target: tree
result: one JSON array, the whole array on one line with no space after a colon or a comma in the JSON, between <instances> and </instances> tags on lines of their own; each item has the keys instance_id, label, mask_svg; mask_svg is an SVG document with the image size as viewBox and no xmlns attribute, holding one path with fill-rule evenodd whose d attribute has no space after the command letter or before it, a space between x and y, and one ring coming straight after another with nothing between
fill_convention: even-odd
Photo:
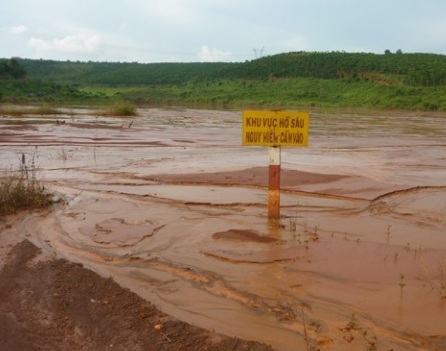
<instances>
[{"instance_id":1,"label":"tree","mask_svg":"<svg viewBox=\"0 0 446 351\"><path fill-rule=\"evenodd\" d=\"M26 75L26 73L25 69L21 66L18 60L14 58L13 57L10 61L10 74L13 78L17 79L24 78Z\"/></svg>"},{"instance_id":2,"label":"tree","mask_svg":"<svg viewBox=\"0 0 446 351\"><path fill-rule=\"evenodd\" d=\"M1 60L0 63L0 79L7 79L12 78L17 79L24 78L26 75L26 71L20 64L18 60L19 59L12 58L9 62L6 60Z\"/></svg>"},{"instance_id":3,"label":"tree","mask_svg":"<svg viewBox=\"0 0 446 351\"><path fill-rule=\"evenodd\" d=\"M9 66L7 62L8 61L2 60L0 62L0 79L7 78L8 78L9 74Z\"/></svg>"}]
</instances>

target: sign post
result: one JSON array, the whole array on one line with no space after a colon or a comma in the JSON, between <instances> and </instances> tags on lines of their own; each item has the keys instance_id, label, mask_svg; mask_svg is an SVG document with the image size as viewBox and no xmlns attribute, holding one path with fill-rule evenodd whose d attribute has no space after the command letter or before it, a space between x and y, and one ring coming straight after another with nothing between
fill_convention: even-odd
<instances>
[{"instance_id":1,"label":"sign post","mask_svg":"<svg viewBox=\"0 0 446 351\"><path fill-rule=\"evenodd\" d=\"M309 112L303 112L279 111L280 110L265 111L247 110L243 112L242 139L243 146L269 146L269 175L268 198L268 219L280 219L280 178L281 156L281 146L299 147L308 146L309 128Z\"/></svg>"},{"instance_id":2,"label":"sign post","mask_svg":"<svg viewBox=\"0 0 446 351\"><path fill-rule=\"evenodd\" d=\"M274 146L269 148L269 175L268 198L268 219L280 219L280 178L281 156L281 146Z\"/></svg>"}]
</instances>

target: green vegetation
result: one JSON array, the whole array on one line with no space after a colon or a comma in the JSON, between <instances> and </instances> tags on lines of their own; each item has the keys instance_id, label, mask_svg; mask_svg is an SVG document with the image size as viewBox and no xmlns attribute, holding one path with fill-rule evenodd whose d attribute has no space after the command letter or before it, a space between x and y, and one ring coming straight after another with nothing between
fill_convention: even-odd
<instances>
[{"instance_id":1,"label":"green vegetation","mask_svg":"<svg viewBox=\"0 0 446 351\"><path fill-rule=\"evenodd\" d=\"M63 62L47 60L31 60L25 59L20 61L27 72L27 76L32 79L48 79L66 84L83 85L124 86L147 85L180 85L195 79L219 77L222 70L233 66L235 64L225 63L153 63L149 64L135 63L97 62Z\"/></svg>"},{"instance_id":2,"label":"green vegetation","mask_svg":"<svg viewBox=\"0 0 446 351\"><path fill-rule=\"evenodd\" d=\"M57 83L41 79L0 79L0 101L12 103L68 103L93 102L103 100L103 97L99 97L83 92L76 88L70 85Z\"/></svg>"},{"instance_id":3,"label":"green vegetation","mask_svg":"<svg viewBox=\"0 0 446 351\"><path fill-rule=\"evenodd\" d=\"M297 106L328 107L362 107L392 109L410 109L431 110L446 109L446 87L430 87L418 88L407 86L388 86L374 82L361 80L346 82L342 80L327 80L311 78L293 78L268 81L221 80L209 82L192 82L182 86L154 86L118 89L110 98L114 98L130 100L140 104L175 104L179 102L191 106L220 107L245 106L263 106L269 108L289 108Z\"/></svg>"},{"instance_id":4,"label":"green vegetation","mask_svg":"<svg viewBox=\"0 0 446 351\"><path fill-rule=\"evenodd\" d=\"M45 187L41 185L37 178L37 173L33 157L31 164L27 164L23 153L19 169L16 171L9 171L7 176L0 179L0 216L8 214L14 213L20 210L31 209L38 209L46 207L52 204L52 195Z\"/></svg>"},{"instance_id":5,"label":"green vegetation","mask_svg":"<svg viewBox=\"0 0 446 351\"><path fill-rule=\"evenodd\" d=\"M298 52L286 53L238 63L154 63L150 64L101 62L66 62L22 59L9 62L2 60L7 72L21 70L27 74L0 74L0 99L6 102L42 102L104 104L119 101L128 101L140 105L176 105L223 108L238 107L289 108L306 106L323 107L358 107L392 109L446 110L446 56L431 54L405 54L400 51L394 54L387 51L383 54L331 52Z\"/></svg>"},{"instance_id":6,"label":"green vegetation","mask_svg":"<svg viewBox=\"0 0 446 351\"><path fill-rule=\"evenodd\" d=\"M25 69L21 66L18 60L18 59L13 58L9 60L10 61L4 59L0 60L0 79L9 79L7 78L18 79L23 78L26 74L26 73Z\"/></svg>"}]
</instances>

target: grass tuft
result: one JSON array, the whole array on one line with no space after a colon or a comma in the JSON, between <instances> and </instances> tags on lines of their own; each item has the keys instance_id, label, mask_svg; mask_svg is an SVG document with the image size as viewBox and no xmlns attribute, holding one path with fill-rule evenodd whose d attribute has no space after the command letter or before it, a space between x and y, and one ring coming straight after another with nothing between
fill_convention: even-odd
<instances>
[{"instance_id":1,"label":"grass tuft","mask_svg":"<svg viewBox=\"0 0 446 351\"><path fill-rule=\"evenodd\" d=\"M25 156L23 153L22 156L19 169L15 171L9 171L7 176L1 179L0 180L0 216L16 213L21 210L32 209L39 209L44 208L52 204L52 195L37 179L37 173L34 161L34 158L29 166L26 162Z\"/></svg>"},{"instance_id":2,"label":"grass tuft","mask_svg":"<svg viewBox=\"0 0 446 351\"><path fill-rule=\"evenodd\" d=\"M113 116L135 116L137 115L137 111L136 107L133 103L126 101L120 101L122 102L117 102L112 105L107 111L107 114Z\"/></svg>"}]
</instances>

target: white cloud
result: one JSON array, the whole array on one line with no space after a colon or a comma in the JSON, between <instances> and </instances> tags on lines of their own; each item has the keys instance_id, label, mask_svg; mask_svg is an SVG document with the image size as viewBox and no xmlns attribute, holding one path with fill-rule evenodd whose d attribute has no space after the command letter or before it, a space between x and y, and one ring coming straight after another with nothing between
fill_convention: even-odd
<instances>
[{"instance_id":1,"label":"white cloud","mask_svg":"<svg viewBox=\"0 0 446 351\"><path fill-rule=\"evenodd\" d=\"M14 26L10 28L10 32L13 34L20 35L25 33L28 32L28 27L24 25L20 25L18 26Z\"/></svg>"},{"instance_id":2,"label":"white cloud","mask_svg":"<svg viewBox=\"0 0 446 351\"><path fill-rule=\"evenodd\" d=\"M39 52L48 51L52 48L51 43L48 41L43 39L31 37L31 38L28 43L28 45L34 49Z\"/></svg>"},{"instance_id":3,"label":"white cloud","mask_svg":"<svg viewBox=\"0 0 446 351\"><path fill-rule=\"evenodd\" d=\"M212 47L212 49L204 45L202 46L201 46L200 50L197 56L198 56L199 61L204 62L215 62L230 61L232 56L233 55L229 52L225 52Z\"/></svg>"},{"instance_id":4,"label":"white cloud","mask_svg":"<svg viewBox=\"0 0 446 351\"><path fill-rule=\"evenodd\" d=\"M83 54L84 53L92 53L98 50L101 43L101 38L97 35L74 34L76 35L69 35L62 38L53 38L52 40L48 40L40 38L33 37L29 40L28 45L34 49L39 53L51 51L60 52Z\"/></svg>"},{"instance_id":5,"label":"white cloud","mask_svg":"<svg viewBox=\"0 0 446 351\"><path fill-rule=\"evenodd\" d=\"M70 35L60 39L56 37L53 41L53 44L56 49L67 52L82 53L87 53L94 52L97 48L100 43L100 39L97 35L91 36Z\"/></svg>"}]
</instances>

